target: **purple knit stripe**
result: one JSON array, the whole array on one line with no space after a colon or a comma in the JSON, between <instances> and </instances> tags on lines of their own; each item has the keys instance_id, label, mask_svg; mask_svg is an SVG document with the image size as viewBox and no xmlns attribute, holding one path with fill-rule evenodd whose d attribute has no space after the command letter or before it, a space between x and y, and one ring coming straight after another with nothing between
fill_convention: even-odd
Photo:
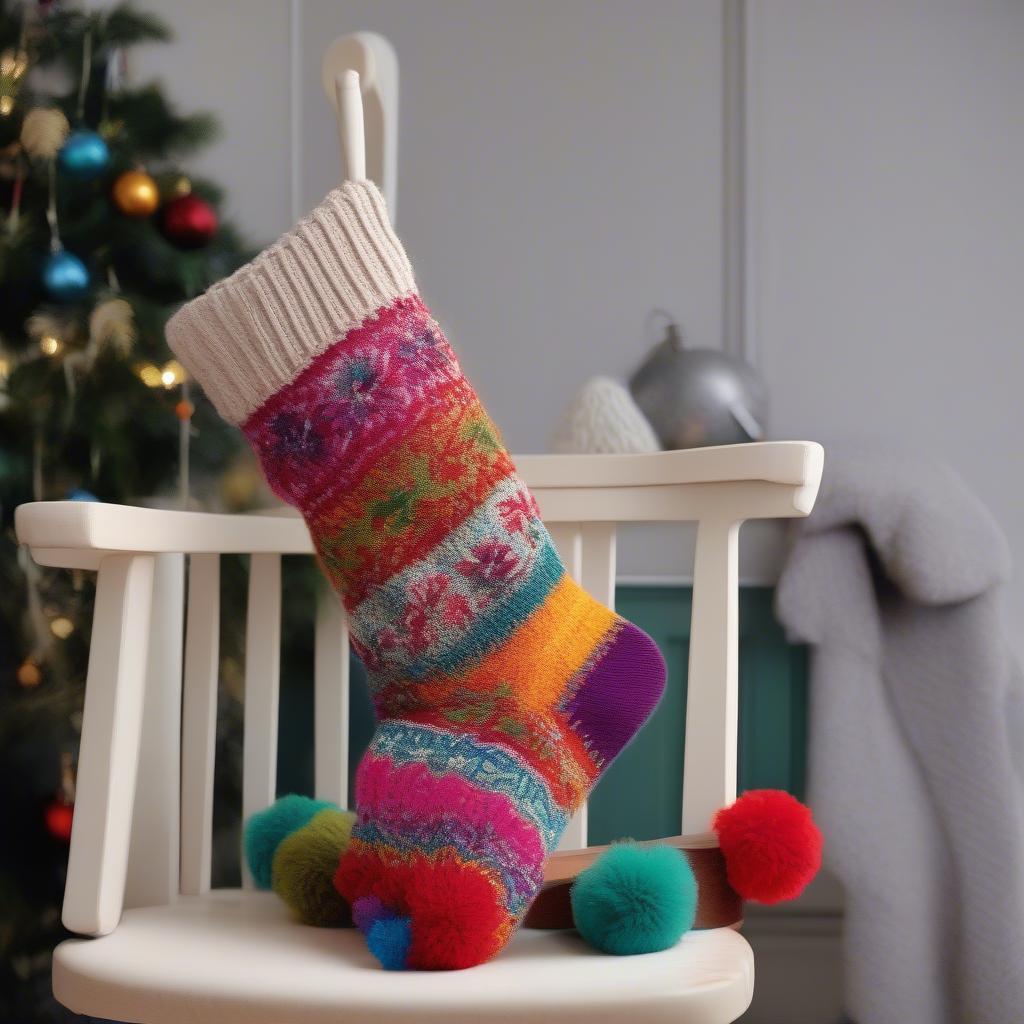
<instances>
[{"instance_id":1,"label":"purple knit stripe","mask_svg":"<svg viewBox=\"0 0 1024 1024\"><path fill-rule=\"evenodd\" d=\"M623 619L614 637L597 662L587 672L586 679L576 689L566 708L566 713L574 729L587 743L604 767L617 756L644 723L659 701L665 685L666 667L658 647L646 633Z\"/></svg>"}]
</instances>

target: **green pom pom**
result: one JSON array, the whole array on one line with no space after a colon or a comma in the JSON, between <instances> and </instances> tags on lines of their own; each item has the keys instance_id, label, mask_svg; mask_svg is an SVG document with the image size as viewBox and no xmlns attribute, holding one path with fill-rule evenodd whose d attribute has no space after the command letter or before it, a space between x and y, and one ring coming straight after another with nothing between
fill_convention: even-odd
<instances>
[{"instance_id":1,"label":"green pom pom","mask_svg":"<svg viewBox=\"0 0 1024 1024\"><path fill-rule=\"evenodd\" d=\"M304 826L321 810L336 806L330 802L293 794L279 798L269 807L253 815L245 825L244 846L247 863L258 888L267 889L271 888L273 858L280 842L291 833Z\"/></svg>"},{"instance_id":2,"label":"green pom pom","mask_svg":"<svg viewBox=\"0 0 1024 1024\"><path fill-rule=\"evenodd\" d=\"M570 892L574 921L578 931L587 942L601 951L618 955L629 955L661 951L671 947L692 927L697 907L697 884L687 858L681 851L665 846L640 846L629 842L614 845L578 876Z\"/></svg>"},{"instance_id":3,"label":"green pom pom","mask_svg":"<svg viewBox=\"0 0 1024 1024\"><path fill-rule=\"evenodd\" d=\"M347 926L351 924L350 907L333 886L333 880L341 853L347 848L355 818L355 813L329 808L320 811L304 826L282 840L273 859L272 880L274 890L303 923L321 927Z\"/></svg>"}]
</instances>

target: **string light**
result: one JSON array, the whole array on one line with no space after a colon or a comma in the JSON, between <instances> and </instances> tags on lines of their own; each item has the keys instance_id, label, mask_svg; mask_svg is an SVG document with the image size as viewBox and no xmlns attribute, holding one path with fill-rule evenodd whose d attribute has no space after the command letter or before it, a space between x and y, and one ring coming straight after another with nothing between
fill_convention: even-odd
<instances>
[{"instance_id":1,"label":"string light","mask_svg":"<svg viewBox=\"0 0 1024 1024\"><path fill-rule=\"evenodd\" d=\"M136 367L136 372L145 385L152 388L162 388L168 390L187 381L187 374L183 366L176 360L170 360L162 368L152 363L142 364Z\"/></svg>"},{"instance_id":2,"label":"string light","mask_svg":"<svg viewBox=\"0 0 1024 1024\"><path fill-rule=\"evenodd\" d=\"M161 382L165 389L169 389L182 382L187 379L186 371L182 365L176 360L172 360L165 364L161 372Z\"/></svg>"},{"instance_id":3,"label":"string light","mask_svg":"<svg viewBox=\"0 0 1024 1024\"><path fill-rule=\"evenodd\" d=\"M24 51L5 50L0 56L0 116L8 116L14 109L16 95L19 90L19 81L24 75L28 67L28 54Z\"/></svg>"},{"instance_id":4,"label":"string light","mask_svg":"<svg viewBox=\"0 0 1024 1024\"><path fill-rule=\"evenodd\" d=\"M136 367L136 372L144 384L149 387L158 387L162 385L160 369L152 364L141 364Z\"/></svg>"},{"instance_id":5,"label":"string light","mask_svg":"<svg viewBox=\"0 0 1024 1024\"><path fill-rule=\"evenodd\" d=\"M59 338L53 335L45 335L39 339L39 346L44 355L51 356L55 356L62 350L63 344Z\"/></svg>"}]
</instances>

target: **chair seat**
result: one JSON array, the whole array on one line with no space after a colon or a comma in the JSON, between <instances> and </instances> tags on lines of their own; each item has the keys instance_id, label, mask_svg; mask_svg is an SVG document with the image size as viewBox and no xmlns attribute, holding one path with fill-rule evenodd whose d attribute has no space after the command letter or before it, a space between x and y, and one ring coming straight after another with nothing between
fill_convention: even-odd
<instances>
[{"instance_id":1,"label":"chair seat","mask_svg":"<svg viewBox=\"0 0 1024 1024\"><path fill-rule=\"evenodd\" d=\"M670 951L633 957L610 957L592 951L575 933L522 930L496 960L464 972L383 972L354 930L318 929L297 924L273 893L220 889L203 897L181 897L174 905L127 910L115 932L100 938L67 940L54 951L53 986L57 999L72 1010L89 1016L150 1024L345 1024L462 1021L484 1024L533 1021L724 1024L742 1015L752 999L754 967L751 949L741 934L726 928L689 933Z\"/></svg>"}]
</instances>

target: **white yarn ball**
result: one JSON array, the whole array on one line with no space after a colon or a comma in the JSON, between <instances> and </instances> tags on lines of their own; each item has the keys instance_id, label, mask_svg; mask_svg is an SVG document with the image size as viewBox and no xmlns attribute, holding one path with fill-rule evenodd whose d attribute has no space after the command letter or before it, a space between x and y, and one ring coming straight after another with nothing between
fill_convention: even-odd
<instances>
[{"instance_id":1,"label":"white yarn ball","mask_svg":"<svg viewBox=\"0 0 1024 1024\"><path fill-rule=\"evenodd\" d=\"M661 446L652 428L624 385L608 377L595 377L586 382L569 404L551 441L552 450L557 453L642 453L658 451Z\"/></svg>"}]
</instances>

